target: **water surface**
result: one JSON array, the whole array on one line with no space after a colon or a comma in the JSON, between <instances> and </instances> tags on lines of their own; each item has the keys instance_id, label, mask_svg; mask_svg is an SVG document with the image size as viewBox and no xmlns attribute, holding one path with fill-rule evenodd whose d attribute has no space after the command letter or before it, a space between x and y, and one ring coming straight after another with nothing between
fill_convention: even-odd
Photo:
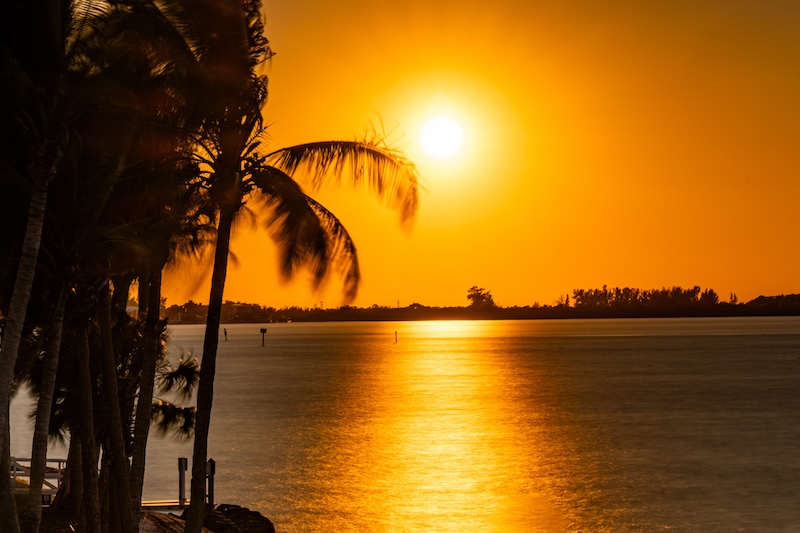
<instances>
[{"instance_id":1,"label":"water surface","mask_svg":"<svg viewBox=\"0 0 800 533\"><path fill-rule=\"evenodd\" d=\"M366 532L705 531L796 531L800 520L800 457L797 452L800 435L800 318L698 319L267 324L266 346L261 347L260 325L227 325L229 341L221 341L209 453L217 462L217 500L248 505L271 518L280 532L362 531ZM191 445L160 438L149 448L146 498L174 498L177 494L177 456L191 457ZM173 326L170 345L171 357L202 348L202 326Z\"/></svg>"}]
</instances>

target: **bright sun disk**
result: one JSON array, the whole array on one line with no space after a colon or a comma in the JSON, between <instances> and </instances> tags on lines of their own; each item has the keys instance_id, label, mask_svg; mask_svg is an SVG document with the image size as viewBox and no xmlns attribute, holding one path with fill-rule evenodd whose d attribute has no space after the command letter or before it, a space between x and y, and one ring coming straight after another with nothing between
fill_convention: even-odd
<instances>
[{"instance_id":1,"label":"bright sun disk","mask_svg":"<svg viewBox=\"0 0 800 533\"><path fill-rule=\"evenodd\" d=\"M464 136L462 128L456 121L449 117L445 116L435 116L427 121L422 127L420 131L420 141L423 148L432 158L443 160L453 157L459 150L463 144Z\"/></svg>"}]
</instances>

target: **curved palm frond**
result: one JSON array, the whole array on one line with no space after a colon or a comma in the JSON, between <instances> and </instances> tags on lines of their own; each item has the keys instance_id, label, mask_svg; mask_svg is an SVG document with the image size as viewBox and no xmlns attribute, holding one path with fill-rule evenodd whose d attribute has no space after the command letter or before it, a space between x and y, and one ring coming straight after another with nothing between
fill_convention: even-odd
<instances>
[{"instance_id":1,"label":"curved palm frond","mask_svg":"<svg viewBox=\"0 0 800 533\"><path fill-rule=\"evenodd\" d=\"M189 399L194 393L198 383L200 367L198 360L190 354L182 354L176 365L162 360L158 373L158 381L161 394L176 393L183 399Z\"/></svg>"},{"instance_id":2,"label":"curved palm frond","mask_svg":"<svg viewBox=\"0 0 800 533\"><path fill-rule=\"evenodd\" d=\"M96 33L99 24L102 24L111 11L111 4L103 2L69 2L65 4L68 10L66 14L67 29L64 42L67 62L73 66L84 63L87 43L91 41L92 35Z\"/></svg>"},{"instance_id":3,"label":"curved palm frond","mask_svg":"<svg viewBox=\"0 0 800 533\"><path fill-rule=\"evenodd\" d=\"M403 222L407 222L413 217L418 207L418 173L415 166L399 152L387 146L381 140L376 141L329 141L309 143L280 149L265 156L265 161L290 176L294 176L299 172L306 174L315 188L320 186L328 178L339 180L345 175L349 175L355 187L365 181L368 188L392 208L398 210Z\"/></svg>"},{"instance_id":4,"label":"curved palm frond","mask_svg":"<svg viewBox=\"0 0 800 533\"><path fill-rule=\"evenodd\" d=\"M263 202L269 211L268 226L278 247L280 256L280 270L284 279L289 279L301 266L310 269L314 286L318 287L326 279L330 266L336 266L343 280L346 300L351 300L355 297L361 278L356 248L348 232L337 218L327 209L304 193L299 185L288 174L277 168L266 166L251 171L251 179L256 200Z\"/></svg>"},{"instance_id":5,"label":"curved palm frond","mask_svg":"<svg viewBox=\"0 0 800 533\"><path fill-rule=\"evenodd\" d=\"M163 435L172 432L173 436L181 440L188 440L192 435L194 430L195 414L195 408L178 406L170 402L162 400L159 400L153 403L152 410L152 419L156 425L157 430Z\"/></svg>"},{"instance_id":6,"label":"curved palm frond","mask_svg":"<svg viewBox=\"0 0 800 533\"><path fill-rule=\"evenodd\" d=\"M89 59L88 66L101 69L113 77L125 79L142 100L143 106L169 122L184 127L196 128L204 119L203 109L213 102L213 96L203 89L208 86L208 73L199 60L206 44L202 35L207 29L197 17L188 14L183 2L166 0L157 2L147 1L115 2L113 8L98 24L92 38L100 43L84 53Z\"/></svg>"},{"instance_id":7,"label":"curved palm frond","mask_svg":"<svg viewBox=\"0 0 800 533\"><path fill-rule=\"evenodd\" d=\"M265 35L264 20L262 14L262 2L259 0L244 0L243 5L245 24L247 28L246 32L248 39L248 53L250 60L250 65L253 70L273 57L274 53L269 46L269 42Z\"/></svg>"},{"instance_id":8,"label":"curved palm frond","mask_svg":"<svg viewBox=\"0 0 800 533\"><path fill-rule=\"evenodd\" d=\"M309 206L316 214L321 225L324 229L332 249L331 258L334 265L338 267L341 276L343 280L346 300L351 301L355 298L361 278L360 270L357 257L357 251L354 243L348 232L335 215L311 197L306 196Z\"/></svg>"}]
</instances>

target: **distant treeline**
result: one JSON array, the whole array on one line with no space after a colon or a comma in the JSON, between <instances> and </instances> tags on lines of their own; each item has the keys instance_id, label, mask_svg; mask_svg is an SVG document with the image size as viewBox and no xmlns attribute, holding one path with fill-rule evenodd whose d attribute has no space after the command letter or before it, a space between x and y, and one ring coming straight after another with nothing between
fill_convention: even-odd
<instances>
[{"instance_id":1,"label":"distant treeline","mask_svg":"<svg viewBox=\"0 0 800 533\"><path fill-rule=\"evenodd\" d=\"M276 308L246 303L227 301L223 304L222 323L252 323L334 321L384 321L470 319L528 319L678 317L724 316L761 316L800 315L800 294L773 296L762 296L741 304L734 293L725 302L711 289L703 290L697 286L687 289L676 287L649 290L604 287L600 289L575 289L571 295L565 295L552 305L540 305L505 307L494 305L472 305L461 307L431 307L416 303L403 307L373 306L364 308L348 306L330 309L294 307ZM171 324L192 323L204 323L208 306L190 301L182 305L173 305L165 308L165 315Z\"/></svg>"}]
</instances>

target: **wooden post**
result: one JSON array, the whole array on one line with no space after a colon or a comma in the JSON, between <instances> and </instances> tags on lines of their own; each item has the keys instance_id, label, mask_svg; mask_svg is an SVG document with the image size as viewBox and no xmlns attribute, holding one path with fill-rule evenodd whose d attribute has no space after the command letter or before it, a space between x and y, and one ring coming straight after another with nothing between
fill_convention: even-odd
<instances>
[{"instance_id":1,"label":"wooden post","mask_svg":"<svg viewBox=\"0 0 800 533\"><path fill-rule=\"evenodd\" d=\"M213 507L215 498L214 497L214 486L215 466L215 462L213 459L209 459L207 463L207 470L206 474L207 482L207 504Z\"/></svg>"},{"instance_id":2,"label":"wooden post","mask_svg":"<svg viewBox=\"0 0 800 533\"><path fill-rule=\"evenodd\" d=\"M261 331L262 337L262 347L265 346L265 335L267 332L267 328L261 328L260 333Z\"/></svg>"},{"instance_id":3,"label":"wooden post","mask_svg":"<svg viewBox=\"0 0 800 533\"><path fill-rule=\"evenodd\" d=\"M186 501L185 484L185 473L188 469L188 459L184 457L178 457L179 483L179 506L183 507Z\"/></svg>"}]
</instances>

